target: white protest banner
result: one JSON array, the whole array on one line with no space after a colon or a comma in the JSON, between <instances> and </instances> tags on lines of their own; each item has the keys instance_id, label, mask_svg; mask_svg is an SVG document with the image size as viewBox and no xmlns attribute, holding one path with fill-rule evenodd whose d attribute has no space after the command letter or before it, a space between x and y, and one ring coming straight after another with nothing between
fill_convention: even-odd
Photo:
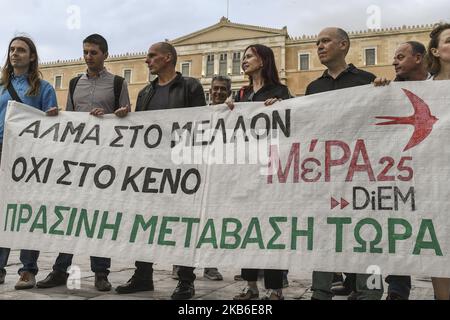
<instances>
[{"instance_id":1,"label":"white protest banner","mask_svg":"<svg viewBox=\"0 0 450 320\"><path fill-rule=\"evenodd\" d=\"M450 83L437 82L395 83L385 88L359 87L288 100L268 108L259 103L238 104L233 113L224 106L135 113L124 119L107 116L98 119L82 113L63 113L52 119L38 111L16 103L9 103L1 169L0 226L0 246L109 257L131 262L135 260L200 267L234 267L329 271L365 272L372 266L378 266L383 274L406 274L450 277L450 218L450 194L448 185L450 180Z\"/></svg>"}]
</instances>

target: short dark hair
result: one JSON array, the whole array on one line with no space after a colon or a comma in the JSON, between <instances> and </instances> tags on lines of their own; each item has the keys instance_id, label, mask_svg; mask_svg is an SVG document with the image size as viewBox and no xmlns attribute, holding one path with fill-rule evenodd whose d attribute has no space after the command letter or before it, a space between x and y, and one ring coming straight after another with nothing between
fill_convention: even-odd
<instances>
[{"instance_id":1,"label":"short dark hair","mask_svg":"<svg viewBox=\"0 0 450 320\"><path fill-rule=\"evenodd\" d=\"M412 51L414 55L419 54L423 56L427 55L426 54L426 50L425 46L421 43L416 41L408 41L404 43L407 44L411 45Z\"/></svg>"},{"instance_id":2,"label":"short dark hair","mask_svg":"<svg viewBox=\"0 0 450 320\"><path fill-rule=\"evenodd\" d=\"M87 43L94 44L98 45L100 49L104 54L107 53L108 53L108 44L105 38L102 36L98 34L93 34L89 36L83 41L83 44Z\"/></svg>"},{"instance_id":3,"label":"short dark hair","mask_svg":"<svg viewBox=\"0 0 450 320\"><path fill-rule=\"evenodd\" d=\"M430 41L428 47L428 64L429 72L433 74L433 75L437 75L440 72L441 68L441 63L439 58L435 57L432 53L432 49L437 49L439 45L440 37L443 31L450 29L450 24L448 23L438 23L440 24L436 24L433 30L430 35Z\"/></svg>"},{"instance_id":4,"label":"short dark hair","mask_svg":"<svg viewBox=\"0 0 450 320\"><path fill-rule=\"evenodd\" d=\"M175 66L176 68L178 57L177 52L174 46L171 44L167 42L161 42L156 44L159 45L161 51L162 51L171 55L172 57L172 61L171 61L174 67Z\"/></svg>"},{"instance_id":5,"label":"short dark hair","mask_svg":"<svg viewBox=\"0 0 450 320\"><path fill-rule=\"evenodd\" d=\"M227 90L229 92L231 92L231 87L232 83L230 78L226 76L222 76L220 75L218 76L214 76L212 80L211 85L216 81L225 82L226 82Z\"/></svg>"}]
</instances>

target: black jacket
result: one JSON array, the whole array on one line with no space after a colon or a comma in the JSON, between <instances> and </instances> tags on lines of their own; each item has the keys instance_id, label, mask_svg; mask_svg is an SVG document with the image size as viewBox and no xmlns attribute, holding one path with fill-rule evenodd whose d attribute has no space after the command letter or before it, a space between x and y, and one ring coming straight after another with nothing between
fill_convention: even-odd
<instances>
[{"instance_id":1,"label":"black jacket","mask_svg":"<svg viewBox=\"0 0 450 320\"><path fill-rule=\"evenodd\" d=\"M256 93L253 92L253 88L250 86L243 87L235 98L235 102L263 102L269 99L276 98L286 100L292 98L292 97L287 86L279 84L269 84L264 86Z\"/></svg>"},{"instance_id":2,"label":"black jacket","mask_svg":"<svg viewBox=\"0 0 450 320\"><path fill-rule=\"evenodd\" d=\"M182 76L182 74L177 72L177 76L171 85L169 97L169 104L166 109L194 107L206 106L206 102L204 90L200 82L196 79ZM158 82L158 78L148 85L142 90L140 92L137 99L136 107L136 111L151 111L156 109L150 109L150 103L155 93L155 89Z\"/></svg>"}]
</instances>

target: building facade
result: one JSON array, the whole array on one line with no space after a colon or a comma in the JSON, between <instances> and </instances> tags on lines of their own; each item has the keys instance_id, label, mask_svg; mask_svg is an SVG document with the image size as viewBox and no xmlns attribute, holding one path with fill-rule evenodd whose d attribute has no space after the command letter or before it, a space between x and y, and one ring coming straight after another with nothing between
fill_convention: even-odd
<instances>
[{"instance_id":1,"label":"building facade","mask_svg":"<svg viewBox=\"0 0 450 320\"><path fill-rule=\"evenodd\" d=\"M268 46L273 49L282 82L288 86L292 94L296 96L304 95L307 85L312 81L320 77L325 68L320 62L316 53L316 36L290 37L287 28L275 29L234 23L223 17L218 24L170 41L176 48L179 55L177 70L188 76L194 77L200 80L203 85L208 99L211 80L216 75L222 75L229 76L232 80L234 93L248 82L241 68L241 61L246 47L256 43ZM367 31L350 32L351 48L347 60L356 66L380 76L391 78L395 77L392 62L395 50L399 44L412 40L422 42L427 46L432 25L414 26ZM146 53L136 53L111 56L105 65L110 72L125 77L129 85L131 102L135 103L138 93L152 78L145 63ZM64 107L66 103L69 84L70 80L87 70L82 58L77 60L51 62L42 64L41 68L44 78L55 86L57 93L59 104Z\"/></svg>"}]
</instances>

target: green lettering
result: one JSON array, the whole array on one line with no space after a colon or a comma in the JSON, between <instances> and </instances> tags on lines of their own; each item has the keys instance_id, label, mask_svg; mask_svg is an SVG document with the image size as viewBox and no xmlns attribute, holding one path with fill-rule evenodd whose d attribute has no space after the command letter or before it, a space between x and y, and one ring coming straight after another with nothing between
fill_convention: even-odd
<instances>
[{"instance_id":1,"label":"green lettering","mask_svg":"<svg viewBox=\"0 0 450 320\"><path fill-rule=\"evenodd\" d=\"M172 229L167 228L168 223L173 222L180 222L180 218L174 217L163 217L162 224L161 222L160 232L158 240L158 245L165 246L176 246L176 242L174 241L166 241L164 236L172 234Z\"/></svg>"},{"instance_id":2,"label":"green lettering","mask_svg":"<svg viewBox=\"0 0 450 320\"><path fill-rule=\"evenodd\" d=\"M417 238L416 245L413 252L414 255L420 255L422 249L427 249L434 250L437 256L443 256L443 254L438 240L436 234L433 222L429 219L424 219L421 223L419 234ZM424 241L425 235L427 231L430 233L431 241Z\"/></svg>"},{"instance_id":3,"label":"green lettering","mask_svg":"<svg viewBox=\"0 0 450 320\"><path fill-rule=\"evenodd\" d=\"M198 218L184 218L180 221L182 221L182 223L187 223L187 228L186 232L185 245L184 243L185 248L189 248L191 243L192 233L193 226L194 224L198 224L200 223L200 219Z\"/></svg>"},{"instance_id":4,"label":"green lettering","mask_svg":"<svg viewBox=\"0 0 450 320\"><path fill-rule=\"evenodd\" d=\"M314 218L309 216L308 221L308 229L306 230L299 230L297 229L298 225L298 218L294 217L292 220L291 244L291 250L297 250L297 238L300 237L307 237L307 249L308 251L312 251L314 246L313 244L314 226Z\"/></svg>"},{"instance_id":5,"label":"green lettering","mask_svg":"<svg viewBox=\"0 0 450 320\"><path fill-rule=\"evenodd\" d=\"M89 222L88 213L86 209L81 209L78 222L75 236L80 238L81 231L83 227L88 238L93 238L94 236L95 231L97 223L99 212L99 210L95 210L93 219L92 220L91 224L89 224Z\"/></svg>"},{"instance_id":6,"label":"green lettering","mask_svg":"<svg viewBox=\"0 0 450 320\"><path fill-rule=\"evenodd\" d=\"M14 231L15 217L16 217L17 209L17 204L8 204L6 213L5 222L4 231L7 231L8 221L9 213L12 209L13 211L11 228L11 231Z\"/></svg>"},{"instance_id":7,"label":"green lettering","mask_svg":"<svg viewBox=\"0 0 450 320\"><path fill-rule=\"evenodd\" d=\"M30 221L32 214L32 208L30 205L26 204L22 204L19 208L19 218L18 220L16 232L19 232L20 230L21 225L24 224L28 223ZM24 216L24 214L26 211L26 216Z\"/></svg>"},{"instance_id":8,"label":"green lettering","mask_svg":"<svg viewBox=\"0 0 450 320\"><path fill-rule=\"evenodd\" d=\"M45 205L41 206L33 223L30 229L30 231L32 234L35 230L40 229L41 229L44 234L47 234L47 209ZM41 219L42 221L43 222L39 223Z\"/></svg>"},{"instance_id":9,"label":"green lettering","mask_svg":"<svg viewBox=\"0 0 450 320\"><path fill-rule=\"evenodd\" d=\"M71 236L72 234L74 225L78 210L77 208L72 208L71 213L69 218L69 222L67 227L66 234L67 236Z\"/></svg>"},{"instance_id":10,"label":"green lettering","mask_svg":"<svg viewBox=\"0 0 450 320\"><path fill-rule=\"evenodd\" d=\"M229 218L225 218L227 219L223 219L222 227L221 240L221 246L220 244L221 249L225 249L232 250L237 249L240 247L241 241L242 240L239 234L242 229L242 224L239 219ZM228 231L228 225L234 223L235 227L233 231ZM226 240L228 239L226 238L234 238L234 241L235 240L233 244L227 244Z\"/></svg>"},{"instance_id":11,"label":"green lettering","mask_svg":"<svg viewBox=\"0 0 450 320\"><path fill-rule=\"evenodd\" d=\"M64 219L63 215L62 215L61 211L68 211L71 209L67 207L56 206L58 207L55 207L55 214L58 219L54 224L50 227L49 234L54 235L59 235L63 236L64 235L64 231L60 230L57 230L58 226L61 224Z\"/></svg>"},{"instance_id":12,"label":"green lettering","mask_svg":"<svg viewBox=\"0 0 450 320\"><path fill-rule=\"evenodd\" d=\"M136 215L131 234L130 239L130 243L135 243L136 241L138 231L141 226L144 232L151 228L149 236L148 244L153 244L154 242L155 234L158 221L158 217L156 216L151 217L149 221L147 223L145 220L143 216L141 215Z\"/></svg>"},{"instance_id":13,"label":"green lettering","mask_svg":"<svg viewBox=\"0 0 450 320\"><path fill-rule=\"evenodd\" d=\"M201 235L198 243L197 248L198 250L204 244L211 244L214 249L218 248L215 228L214 221L213 219L209 219L206 224ZM210 237L209 238L206 236L210 235Z\"/></svg>"},{"instance_id":14,"label":"green lettering","mask_svg":"<svg viewBox=\"0 0 450 320\"><path fill-rule=\"evenodd\" d=\"M336 245L335 249L336 253L340 253L343 252L343 226L352 223L352 219L351 218L347 218L329 217L326 222L330 225L336 225Z\"/></svg>"},{"instance_id":15,"label":"green lettering","mask_svg":"<svg viewBox=\"0 0 450 320\"><path fill-rule=\"evenodd\" d=\"M98 236L98 239L103 239L104 234L105 230L112 230L113 234L111 240L116 241L120 227L121 220L123 214L120 212L117 213L115 223L113 224L107 224L108 216L109 216L109 212L105 211L103 214Z\"/></svg>"},{"instance_id":16,"label":"green lettering","mask_svg":"<svg viewBox=\"0 0 450 320\"><path fill-rule=\"evenodd\" d=\"M388 233L389 249L389 253L394 254L396 253L396 243L397 241L401 241L409 239L412 235L412 228L411 224L407 221L403 219L388 219ZM399 225L403 226L405 231L403 233L397 234L395 232L396 226Z\"/></svg>"},{"instance_id":17,"label":"green lettering","mask_svg":"<svg viewBox=\"0 0 450 320\"><path fill-rule=\"evenodd\" d=\"M380 224L376 220L369 218L360 221L356 226L354 231L354 235L356 240L362 247L355 247L353 252L363 253L367 252L367 242L361 237L360 232L365 225L369 225L373 226L376 232L376 236L374 240L370 242L370 253L384 253L382 248L375 247L381 242L382 238L382 228Z\"/></svg>"},{"instance_id":18,"label":"green lettering","mask_svg":"<svg viewBox=\"0 0 450 320\"><path fill-rule=\"evenodd\" d=\"M287 217L271 217L270 219L269 217L269 222L275 232L275 234L271 240L269 242L267 246L267 249L272 250L282 250L286 249L286 245L282 244L275 244L275 240L276 242L282 234L282 233L277 223L285 223L288 221Z\"/></svg>"},{"instance_id":19,"label":"green lettering","mask_svg":"<svg viewBox=\"0 0 450 320\"><path fill-rule=\"evenodd\" d=\"M258 244L259 248L261 249L265 249L264 243L263 241L261 229L259 219L257 218L252 218L250 222L248 227L247 232L242 243L242 249L246 249L248 244L252 244L253 243ZM251 237L254 231L255 231L256 235L255 239Z\"/></svg>"}]
</instances>

